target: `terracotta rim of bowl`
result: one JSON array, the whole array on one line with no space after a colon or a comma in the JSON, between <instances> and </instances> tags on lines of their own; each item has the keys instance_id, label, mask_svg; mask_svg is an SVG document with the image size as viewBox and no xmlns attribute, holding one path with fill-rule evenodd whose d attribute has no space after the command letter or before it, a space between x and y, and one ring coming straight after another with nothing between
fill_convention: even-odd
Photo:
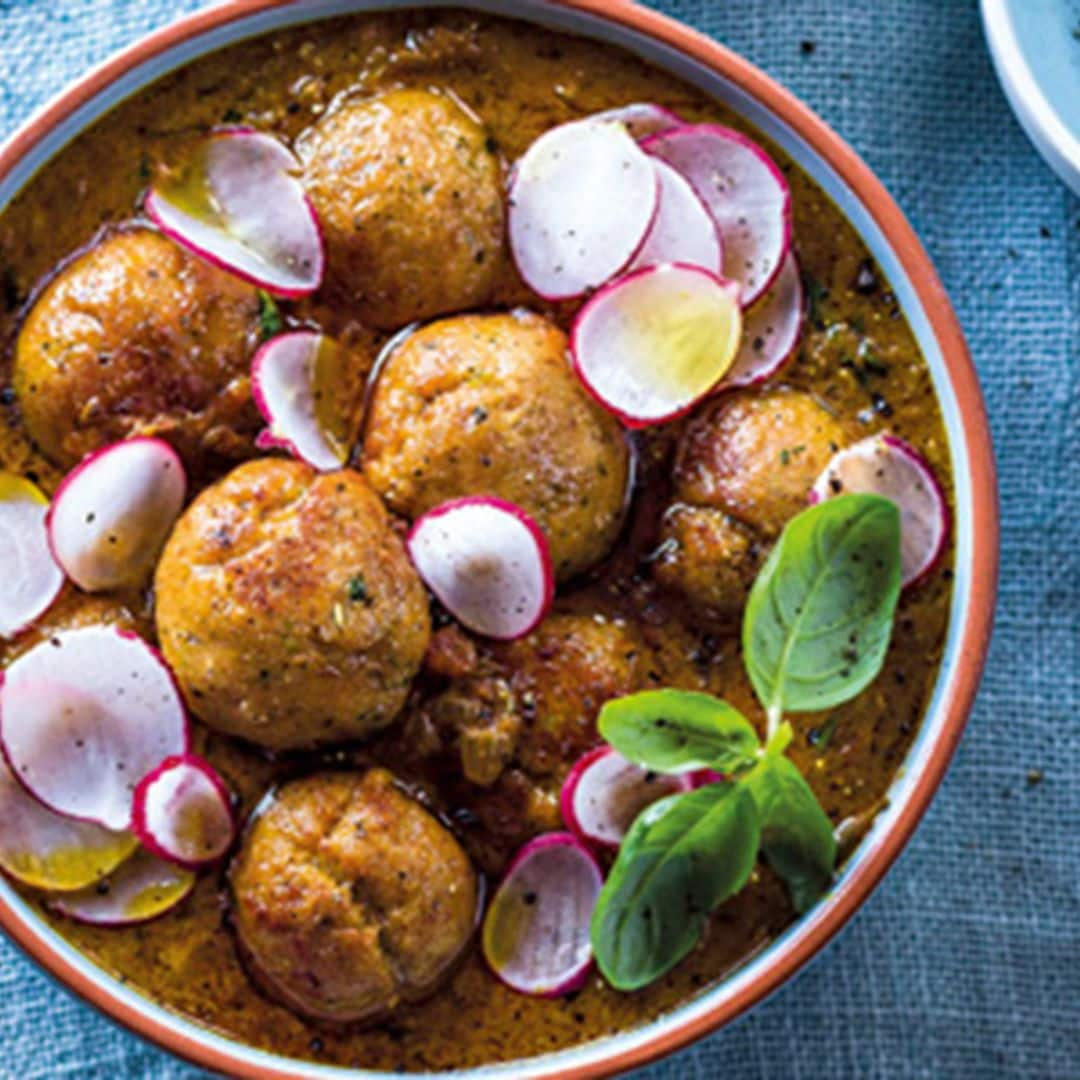
<instances>
[{"instance_id":1,"label":"terracotta rim of bowl","mask_svg":"<svg viewBox=\"0 0 1080 1080\"><path fill-rule=\"evenodd\" d=\"M942 779L961 736L978 687L991 635L998 571L998 515L996 475L989 426L976 374L958 321L929 258L897 204L858 155L811 110L763 72L722 45L664 15L624 0L545 0L551 6L572 9L647 35L719 74L765 106L800 135L844 180L878 225L912 283L939 346L960 408L960 422L969 463L974 517L970 605L956 645L961 663L939 706L944 716L943 728L900 816L848 879L845 891L825 912L813 928L733 996L701 1014L669 1025L643 1044L614 1051L601 1061L531 1070L529 1074L579 1080L630 1070L677 1050L734 1019L783 984L829 942L867 898L906 845ZM289 1077L289 1068L258 1064L199 1040L114 995L39 937L5 899L0 898L0 926L47 972L116 1022L199 1066L237 1077ZM258 12L303 2L299 0L229 0L210 10L199 11L145 37L84 76L34 116L0 150L0 181L58 125L129 71L192 38Z\"/></svg>"}]
</instances>

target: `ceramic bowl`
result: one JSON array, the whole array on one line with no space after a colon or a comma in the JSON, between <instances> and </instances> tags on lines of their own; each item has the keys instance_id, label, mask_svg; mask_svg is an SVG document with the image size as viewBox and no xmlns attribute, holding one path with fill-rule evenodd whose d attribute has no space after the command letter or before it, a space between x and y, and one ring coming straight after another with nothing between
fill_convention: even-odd
<instances>
[{"instance_id":1,"label":"ceramic bowl","mask_svg":"<svg viewBox=\"0 0 1080 1080\"><path fill-rule=\"evenodd\" d=\"M852 221L889 278L929 364L946 423L956 484L956 574L945 656L925 721L892 792L890 805L844 868L830 896L725 981L653 1023L558 1054L486 1068L475 1074L491 1078L581 1078L615 1074L675 1050L735 1019L789 979L845 925L904 848L942 779L972 706L990 636L996 584L998 537L996 486L990 437L981 394L958 322L928 257L896 204L858 156L804 105L755 67L715 42L662 15L622 0L462 0L454 4L514 16L628 49L734 107L780 145L820 184ZM5 206L46 160L117 102L189 60L251 35L346 12L412 6L395 0L234 0L195 14L146 38L82 78L31 119L0 151L0 207ZM0 924L17 943L58 980L119 1023L204 1068L239 1077L341 1077L344 1070L283 1059L235 1043L158 1007L96 967L53 932L6 883L0 881Z\"/></svg>"}]
</instances>

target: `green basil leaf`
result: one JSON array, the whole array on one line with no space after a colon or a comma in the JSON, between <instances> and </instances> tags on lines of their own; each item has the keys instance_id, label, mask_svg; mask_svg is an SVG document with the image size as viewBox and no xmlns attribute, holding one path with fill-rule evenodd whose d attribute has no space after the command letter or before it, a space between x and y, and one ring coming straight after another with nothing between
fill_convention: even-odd
<instances>
[{"instance_id":1,"label":"green basil leaf","mask_svg":"<svg viewBox=\"0 0 1080 1080\"><path fill-rule=\"evenodd\" d=\"M670 689L641 692L605 703L599 715L598 728L601 736L623 756L639 765L659 772L676 773L708 768L725 773L733 773L754 763L760 745L753 726L731 705L708 694Z\"/></svg>"},{"instance_id":2,"label":"green basil leaf","mask_svg":"<svg viewBox=\"0 0 1080 1080\"><path fill-rule=\"evenodd\" d=\"M884 660L900 589L900 514L894 502L876 495L848 494L829 499L799 514L789 522L754 583L744 615L743 645L746 668L756 692L772 718L785 711L818 711L852 699L876 677Z\"/></svg>"},{"instance_id":3,"label":"green basil leaf","mask_svg":"<svg viewBox=\"0 0 1080 1080\"><path fill-rule=\"evenodd\" d=\"M760 818L762 855L787 886L794 906L800 914L811 906L827 889L831 883L836 856L836 845L833 826L800 771L788 758L769 756L744 778L757 806Z\"/></svg>"},{"instance_id":4,"label":"green basil leaf","mask_svg":"<svg viewBox=\"0 0 1080 1080\"><path fill-rule=\"evenodd\" d=\"M639 815L622 843L617 859L598 898L591 925L591 942L601 972L616 989L632 990L645 986L675 966L695 946L707 918L717 905L740 890L745 884L755 864L760 835L755 800L745 785L735 782L718 782L685 794L671 796L651 805Z\"/></svg>"}]
</instances>

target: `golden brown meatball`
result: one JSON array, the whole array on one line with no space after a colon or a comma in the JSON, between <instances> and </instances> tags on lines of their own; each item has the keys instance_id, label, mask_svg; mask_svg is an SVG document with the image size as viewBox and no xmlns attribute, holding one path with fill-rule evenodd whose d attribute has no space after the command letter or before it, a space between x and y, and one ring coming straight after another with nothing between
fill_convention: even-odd
<instances>
[{"instance_id":1,"label":"golden brown meatball","mask_svg":"<svg viewBox=\"0 0 1080 1080\"><path fill-rule=\"evenodd\" d=\"M210 727L270 748L308 747L366 736L390 723L402 707L430 638L427 596L380 501L359 474L348 469L322 475L296 460L264 459L244 464L201 494L181 518L169 540L156 572L156 621L161 646L194 712Z\"/></svg>"},{"instance_id":2,"label":"golden brown meatball","mask_svg":"<svg viewBox=\"0 0 1080 1080\"><path fill-rule=\"evenodd\" d=\"M363 100L348 100L328 113L299 140L297 148L305 167L305 182L324 229L331 283L355 303L361 316L374 326L391 329L419 319L484 304L489 300L503 262L503 194L500 163L483 128L452 98L420 89L401 89Z\"/></svg>"},{"instance_id":3,"label":"golden brown meatball","mask_svg":"<svg viewBox=\"0 0 1080 1080\"><path fill-rule=\"evenodd\" d=\"M720 397L694 417L683 436L676 466L676 498L683 503L720 509L771 538L779 534L787 520L805 508L810 488L833 454L845 440L842 426L807 393L783 389L766 392L746 391Z\"/></svg>"},{"instance_id":4,"label":"golden brown meatball","mask_svg":"<svg viewBox=\"0 0 1080 1080\"><path fill-rule=\"evenodd\" d=\"M676 504L665 515L661 528L661 540L654 566L654 575L660 584L682 593L698 611L720 621L733 622L740 616L755 576L760 566L762 545L753 532L720 510Z\"/></svg>"},{"instance_id":5,"label":"golden brown meatball","mask_svg":"<svg viewBox=\"0 0 1080 1080\"><path fill-rule=\"evenodd\" d=\"M363 450L365 474L392 509L412 519L448 499L469 494L493 494L516 503L536 519L549 541L557 575L563 581L605 557L620 529L629 466L627 445L617 422L589 399L567 362L565 334L547 320L525 311L510 314L465 316L436 322L412 334L393 352L379 376L370 404Z\"/></svg>"},{"instance_id":6,"label":"golden brown meatball","mask_svg":"<svg viewBox=\"0 0 1080 1080\"><path fill-rule=\"evenodd\" d=\"M368 1022L384 1017L400 1004L418 1001L436 990L467 945L475 923L478 895L476 878L467 857L450 832L416 802L397 788L390 774L378 768L366 773L323 773L284 785L255 821L231 870L235 926L242 952L264 988L297 1013L329 1022Z\"/></svg>"},{"instance_id":7,"label":"golden brown meatball","mask_svg":"<svg viewBox=\"0 0 1080 1080\"><path fill-rule=\"evenodd\" d=\"M250 395L248 373L251 356L258 343L258 294L251 286L189 254L168 239L145 227L114 231L63 269L41 292L21 327L15 350L13 382L30 436L57 465L69 468L90 451L135 434L164 436L192 466L207 456L237 459L250 454L260 421Z\"/></svg>"}]
</instances>

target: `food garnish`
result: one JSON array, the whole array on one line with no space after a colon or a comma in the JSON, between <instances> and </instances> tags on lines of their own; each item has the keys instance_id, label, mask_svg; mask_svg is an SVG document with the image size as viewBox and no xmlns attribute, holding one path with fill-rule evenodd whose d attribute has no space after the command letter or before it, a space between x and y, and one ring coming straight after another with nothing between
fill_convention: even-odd
<instances>
[{"instance_id":1,"label":"food garnish","mask_svg":"<svg viewBox=\"0 0 1080 1080\"><path fill-rule=\"evenodd\" d=\"M589 751L572 768L561 789L560 806L563 819L569 829L585 842L617 848L633 821L645 807L665 796L690 789L693 785L692 777L659 772L643 768L626 759L610 746L604 745Z\"/></svg>"},{"instance_id":2,"label":"food garnish","mask_svg":"<svg viewBox=\"0 0 1080 1080\"><path fill-rule=\"evenodd\" d=\"M88 456L68 474L55 493L46 519L50 546L57 562L76 585L89 592L141 586L149 580L161 549L182 508L186 491L186 475L180 459L172 447L160 439L140 437L116 443Z\"/></svg>"},{"instance_id":3,"label":"food garnish","mask_svg":"<svg viewBox=\"0 0 1080 1080\"><path fill-rule=\"evenodd\" d=\"M154 855L188 869L198 869L216 862L224 856L232 845L236 831L229 792L224 782L210 763L194 753L168 757L142 779L135 790L133 810L133 830L145 848Z\"/></svg>"},{"instance_id":4,"label":"food garnish","mask_svg":"<svg viewBox=\"0 0 1080 1080\"><path fill-rule=\"evenodd\" d=\"M635 271L602 288L584 305L574 322L571 338L572 361L580 380L597 401L631 427L642 427L668 421L686 412L712 389L728 370L738 350L741 328L738 286L701 268L682 264L666 264Z\"/></svg>"},{"instance_id":5,"label":"food garnish","mask_svg":"<svg viewBox=\"0 0 1080 1080\"><path fill-rule=\"evenodd\" d=\"M616 107L594 114L592 119L619 122L625 126L632 137L639 140L663 130L679 126L683 123L680 117L669 109L654 103L644 102L638 102Z\"/></svg>"},{"instance_id":6,"label":"food garnish","mask_svg":"<svg viewBox=\"0 0 1080 1080\"><path fill-rule=\"evenodd\" d=\"M3 587L0 591L0 638L12 637L28 626L51 606L63 586L64 575L50 551L45 523L49 504L48 499L31 481L7 472L0 472L0 563L5 569Z\"/></svg>"},{"instance_id":7,"label":"food garnish","mask_svg":"<svg viewBox=\"0 0 1080 1080\"><path fill-rule=\"evenodd\" d=\"M485 959L496 976L513 990L530 995L555 997L578 989L586 979L592 963L589 924L602 883L602 874L594 857L576 837L569 833L548 833L531 840L516 856L491 901L483 923L482 943Z\"/></svg>"},{"instance_id":8,"label":"food garnish","mask_svg":"<svg viewBox=\"0 0 1080 1080\"><path fill-rule=\"evenodd\" d=\"M513 256L523 280L539 295L550 300L573 298L606 282L630 263L644 240L658 209L659 187L656 170L622 123L589 118L552 128L535 140L516 164L509 192L508 232Z\"/></svg>"},{"instance_id":9,"label":"food garnish","mask_svg":"<svg viewBox=\"0 0 1080 1080\"><path fill-rule=\"evenodd\" d=\"M893 435L879 433L840 451L834 456L813 487L810 500L815 502L836 497L845 492L875 493L890 499L899 507L901 518L901 572L903 587L909 587L923 579L935 566L944 552L949 531L949 509L944 493L931 466L910 444Z\"/></svg>"},{"instance_id":10,"label":"food garnish","mask_svg":"<svg viewBox=\"0 0 1080 1080\"><path fill-rule=\"evenodd\" d=\"M299 331L275 336L260 348L252 364L252 392L257 407L269 426L256 440L260 449L283 448L320 471L331 471L345 465L351 449L350 419L346 402L341 400L340 390L346 358L344 350L331 337L312 331Z\"/></svg>"},{"instance_id":11,"label":"food garnish","mask_svg":"<svg viewBox=\"0 0 1080 1080\"><path fill-rule=\"evenodd\" d=\"M0 692L0 743L11 770L32 795L55 812L119 831L131 826L133 793L137 782L166 757L187 751L188 720L172 676L157 652L137 635L106 626L93 626L60 632L18 657L4 672Z\"/></svg>"},{"instance_id":12,"label":"food garnish","mask_svg":"<svg viewBox=\"0 0 1080 1080\"><path fill-rule=\"evenodd\" d=\"M145 198L145 211L163 232L192 252L277 296L297 298L314 292L322 282L325 258L321 230L314 210L298 178L299 165L291 151L272 136L244 128L227 128L212 133L181 168L159 176Z\"/></svg>"},{"instance_id":13,"label":"food garnish","mask_svg":"<svg viewBox=\"0 0 1080 1080\"><path fill-rule=\"evenodd\" d=\"M554 576L547 538L534 520L518 506L493 496L472 496L446 502L417 518L407 539L407 548L420 576L446 609L469 629L489 637L508 641L528 634L545 616L554 595Z\"/></svg>"}]
</instances>

